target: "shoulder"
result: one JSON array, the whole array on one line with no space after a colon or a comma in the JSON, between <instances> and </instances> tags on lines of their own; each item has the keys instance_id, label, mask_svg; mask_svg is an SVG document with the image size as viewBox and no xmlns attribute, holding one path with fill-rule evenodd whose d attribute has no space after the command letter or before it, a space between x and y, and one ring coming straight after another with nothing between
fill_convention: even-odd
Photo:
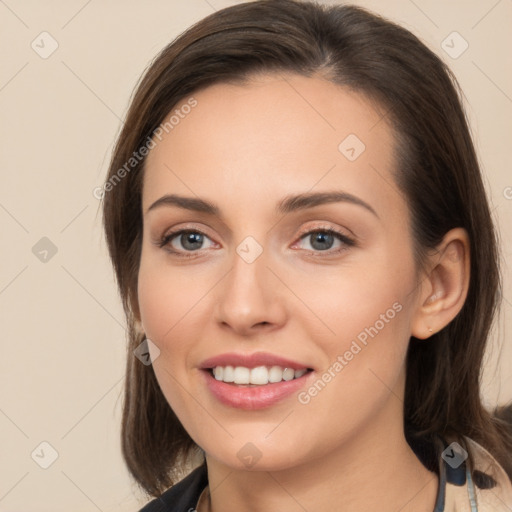
<instances>
[{"instance_id":1,"label":"shoulder","mask_svg":"<svg viewBox=\"0 0 512 512\"><path fill-rule=\"evenodd\" d=\"M165 492L160 497L153 500L143 507L139 512L188 512L190 508L194 510L201 493L208 483L206 465L203 464L194 470L188 475Z\"/></svg>"},{"instance_id":2,"label":"shoulder","mask_svg":"<svg viewBox=\"0 0 512 512\"><path fill-rule=\"evenodd\" d=\"M512 510L512 483L506 472L490 453L482 446L468 437L465 437L466 446L471 452L474 462L473 480L477 502L479 506L478 511L507 511Z\"/></svg>"},{"instance_id":3,"label":"shoulder","mask_svg":"<svg viewBox=\"0 0 512 512\"><path fill-rule=\"evenodd\" d=\"M440 460L440 496L435 512L465 512L471 510L471 512L510 512L512 508L512 483L505 471L490 453L482 446L465 435L462 440L456 441L444 439L444 448ZM473 460L473 466L471 472L466 462L468 452Z\"/></svg>"}]
</instances>

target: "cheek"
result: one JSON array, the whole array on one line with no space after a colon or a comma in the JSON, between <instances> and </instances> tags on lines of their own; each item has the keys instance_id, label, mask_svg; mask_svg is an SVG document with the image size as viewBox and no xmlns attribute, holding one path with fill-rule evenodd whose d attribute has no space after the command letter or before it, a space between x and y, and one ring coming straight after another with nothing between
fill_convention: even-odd
<instances>
[{"instance_id":1,"label":"cheek","mask_svg":"<svg viewBox=\"0 0 512 512\"><path fill-rule=\"evenodd\" d=\"M192 272L169 266L159 257L145 257L143 252L138 280L138 297L141 319L145 334L160 349L160 355L153 365L158 379L164 391L168 390L168 397L175 396L181 389L176 389L177 383L171 376L175 376L180 384L190 387L190 370L197 364L199 347L197 341L206 337L203 331L206 327L204 319L212 317L208 310L211 305L207 293L213 287L214 279L199 270Z\"/></svg>"},{"instance_id":2,"label":"cheek","mask_svg":"<svg viewBox=\"0 0 512 512\"><path fill-rule=\"evenodd\" d=\"M147 337L159 345L161 350L160 342L164 333L172 327L172 319L169 315L169 312L174 310L173 303L175 295L170 287L166 286L166 280L162 273L158 271L157 267L145 263L143 256L139 270L138 285L138 300L142 324Z\"/></svg>"},{"instance_id":3,"label":"cheek","mask_svg":"<svg viewBox=\"0 0 512 512\"><path fill-rule=\"evenodd\" d=\"M200 297L199 290L195 291L190 282L190 277L186 278L184 273L173 271L158 258L146 257L143 250L138 279L138 299L142 323L147 336L159 345L160 350L165 350L166 340L176 340L176 332L189 321L189 315L193 316L193 310Z\"/></svg>"},{"instance_id":4,"label":"cheek","mask_svg":"<svg viewBox=\"0 0 512 512\"><path fill-rule=\"evenodd\" d=\"M194 305L198 302L200 295L192 290L184 278L180 277L180 273L167 271L153 261L145 259L143 254L139 271L138 288L138 298L142 323L146 335L160 350L159 356L153 362L153 369L161 389L170 406L180 419L187 418L199 414L198 410L190 412L191 401L187 399L193 391L188 380L187 370L190 353L190 341L196 338L192 331L193 327Z\"/></svg>"},{"instance_id":5,"label":"cheek","mask_svg":"<svg viewBox=\"0 0 512 512\"><path fill-rule=\"evenodd\" d=\"M294 320L300 319L313 341L321 342L326 353L335 354L349 349L352 341L357 340L363 346L369 345L369 340L380 338L382 346L390 342L394 347L403 339L406 343L410 311L410 291L414 285L414 275L412 267L402 257L400 265L385 258L378 259L378 255L355 265L322 270L305 279L294 277L294 291L306 307L299 306L305 315L297 315Z\"/></svg>"},{"instance_id":6,"label":"cheek","mask_svg":"<svg viewBox=\"0 0 512 512\"><path fill-rule=\"evenodd\" d=\"M399 395L410 332L410 321L413 305L410 291L414 286L414 268L406 253L399 260L377 255L357 267L336 269L330 277L307 281L302 288L296 290L299 296L306 297L308 308L318 314L316 318L310 314L305 315L302 327L322 350L326 357L324 367L318 377L323 381L310 390L306 390L301 403L307 402L316 416L328 410L333 417L339 415L345 425L372 414L385 400L391 389L396 388L395 394ZM342 410L352 410L352 420L343 416ZM341 405L338 411L330 407L335 403Z\"/></svg>"}]
</instances>

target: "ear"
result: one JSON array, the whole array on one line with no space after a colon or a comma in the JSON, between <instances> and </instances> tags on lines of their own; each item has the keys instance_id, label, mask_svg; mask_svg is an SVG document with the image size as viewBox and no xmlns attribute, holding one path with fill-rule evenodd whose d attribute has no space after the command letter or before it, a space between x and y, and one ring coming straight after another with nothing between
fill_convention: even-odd
<instances>
[{"instance_id":1,"label":"ear","mask_svg":"<svg viewBox=\"0 0 512 512\"><path fill-rule=\"evenodd\" d=\"M429 256L427 267L428 271L423 274L415 313L412 319L411 328L411 335L420 339L426 339L442 329L454 319L463 307L469 287L470 273L470 259L469 238L465 228L455 228L448 232L436 249Z\"/></svg>"}]
</instances>

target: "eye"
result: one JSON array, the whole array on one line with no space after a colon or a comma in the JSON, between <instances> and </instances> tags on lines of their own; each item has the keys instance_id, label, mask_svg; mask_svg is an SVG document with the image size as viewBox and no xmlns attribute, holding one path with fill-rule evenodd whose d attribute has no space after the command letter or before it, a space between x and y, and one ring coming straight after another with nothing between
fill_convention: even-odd
<instances>
[{"instance_id":1,"label":"eye","mask_svg":"<svg viewBox=\"0 0 512 512\"><path fill-rule=\"evenodd\" d=\"M308 240L312 248L312 252L327 252L331 255L344 251L348 248L356 245L355 240L340 232L330 227L321 227L301 233L300 240ZM339 244L338 249L330 250L337 240Z\"/></svg>"},{"instance_id":2,"label":"eye","mask_svg":"<svg viewBox=\"0 0 512 512\"><path fill-rule=\"evenodd\" d=\"M200 249L204 248L203 245L205 239L210 240L208 236L200 231L188 229L182 229L167 234L156 244L161 248L166 248L168 251L181 257L193 257L195 254L185 254L188 253L193 253Z\"/></svg>"},{"instance_id":3,"label":"eye","mask_svg":"<svg viewBox=\"0 0 512 512\"><path fill-rule=\"evenodd\" d=\"M204 233L195 229L182 229L168 233L159 240L155 242L158 246L177 256L186 258L195 257L199 250L204 248L205 239L211 242L210 247L216 244ZM344 251L351 247L356 245L355 240L340 232L330 227L319 227L314 229L305 231L300 234L300 240L308 240L312 248L307 251L315 253L326 253L330 255L336 254ZM339 245L337 249L332 250L332 247L337 241Z\"/></svg>"}]
</instances>

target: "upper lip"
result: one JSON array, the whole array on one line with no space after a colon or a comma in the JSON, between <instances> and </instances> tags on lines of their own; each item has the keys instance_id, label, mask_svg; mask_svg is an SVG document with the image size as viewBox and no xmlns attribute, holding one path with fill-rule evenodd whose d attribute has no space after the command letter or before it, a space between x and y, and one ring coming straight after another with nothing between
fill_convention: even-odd
<instances>
[{"instance_id":1,"label":"upper lip","mask_svg":"<svg viewBox=\"0 0 512 512\"><path fill-rule=\"evenodd\" d=\"M252 354L234 353L228 353L222 354L206 359L200 365L200 369L210 369L219 366L240 366L250 368L261 366L280 366L284 368L292 368L295 370L311 368L308 365L273 354L264 352L257 352Z\"/></svg>"}]
</instances>

